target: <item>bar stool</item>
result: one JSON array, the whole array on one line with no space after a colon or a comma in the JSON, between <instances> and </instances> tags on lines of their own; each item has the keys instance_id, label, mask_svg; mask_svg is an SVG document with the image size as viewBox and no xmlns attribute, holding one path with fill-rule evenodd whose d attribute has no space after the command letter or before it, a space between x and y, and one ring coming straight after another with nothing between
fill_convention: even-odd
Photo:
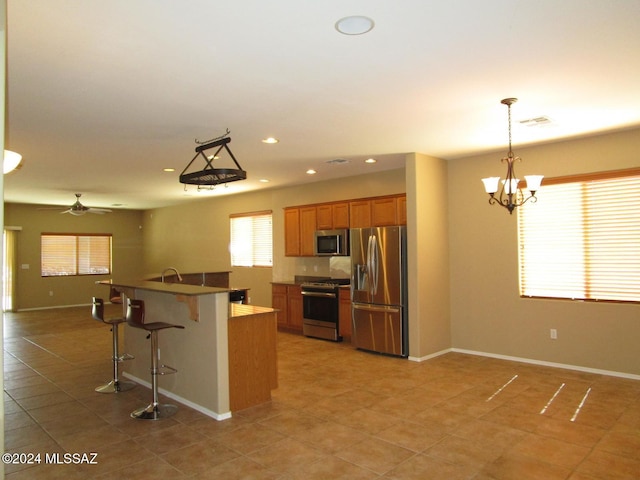
<instances>
[{"instance_id":1,"label":"bar stool","mask_svg":"<svg viewBox=\"0 0 640 480\"><path fill-rule=\"evenodd\" d=\"M129 390L135 386L134 382L119 379L118 364L123 361L133 359L132 355L126 353L121 355L119 354L118 339L118 334L119 324L126 322L123 317L115 318L105 319L104 314L104 302L102 298L93 297L92 302L92 317L97 320L111 326L113 345L112 350L113 372L113 379L105 384L95 388L95 391L101 393L115 393Z\"/></svg>"},{"instance_id":2,"label":"bar stool","mask_svg":"<svg viewBox=\"0 0 640 480\"><path fill-rule=\"evenodd\" d=\"M177 411L177 406L169 404L160 404L158 400L158 392L157 375L172 374L178 372L175 368L164 365L159 365L158 330L173 328L184 329L184 326L162 322L145 323L145 310L144 301L129 299L127 305L126 322L132 327L142 329L149 332L147 338L151 337L151 361L152 401L148 406L140 408L131 413L131 417L139 419L149 419L154 420L171 416Z\"/></svg>"}]
</instances>

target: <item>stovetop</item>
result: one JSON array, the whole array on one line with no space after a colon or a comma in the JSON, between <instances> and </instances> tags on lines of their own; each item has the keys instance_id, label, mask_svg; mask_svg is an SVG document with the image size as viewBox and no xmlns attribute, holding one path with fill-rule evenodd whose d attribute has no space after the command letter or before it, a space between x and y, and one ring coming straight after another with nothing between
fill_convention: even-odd
<instances>
[{"instance_id":1,"label":"stovetop","mask_svg":"<svg viewBox=\"0 0 640 480\"><path fill-rule=\"evenodd\" d=\"M301 287L317 287L334 288L343 285L350 285L350 279L344 278L346 279L334 278L327 278L325 279L320 279L313 281L301 283Z\"/></svg>"}]
</instances>

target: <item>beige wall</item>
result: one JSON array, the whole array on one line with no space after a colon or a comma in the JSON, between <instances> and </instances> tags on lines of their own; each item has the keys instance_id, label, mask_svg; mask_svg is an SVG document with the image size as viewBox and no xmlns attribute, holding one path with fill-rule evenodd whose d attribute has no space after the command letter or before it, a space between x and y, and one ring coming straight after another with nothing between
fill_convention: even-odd
<instances>
[{"instance_id":1,"label":"beige wall","mask_svg":"<svg viewBox=\"0 0 640 480\"><path fill-rule=\"evenodd\" d=\"M447 189L448 166L446 161L420 154L409 154L406 161L407 206L408 256L409 310L409 354L411 358L422 359L451 348L451 338L449 300L449 251Z\"/></svg>"},{"instance_id":2,"label":"beige wall","mask_svg":"<svg viewBox=\"0 0 640 480\"><path fill-rule=\"evenodd\" d=\"M145 273L159 272L170 265L182 272L231 271L230 280L232 286L250 289L251 304L271 306L271 280L292 280L295 275L329 275L329 260L325 258L300 258L284 256L284 223L283 208L291 206L379 195L401 193L405 192L405 177L404 168L385 172L322 182L316 182L288 188L272 189L242 194L208 198L183 205L146 211L144 215L143 228L145 251ZM229 240L229 214L273 210L273 247L274 251L273 268L262 268L230 267Z\"/></svg>"},{"instance_id":3,"label":"beige wall","mask_svg":"<svg viewBox=\"0 0 640 480\"><path fill-rule=\"evenodd\" d=\"M518 290L517 217L497 206L490 206L480 178L493 175L505 176L506 168L500 161L505 151L449 161L450 279L452 344L454 348L640 375L640 356L637 349L640 336L640 304L600 304L587 302L520 298ZM550 177L580 173L638 167L639 161L640 129L526 148L515 147L513 151L524 160L514 166L518 175L540 173ZM558 340L550 340L550 328L557 328Z\"/></svg>"},{"instance_id":4,"label":"beige wall","mask_svg":"<svg viewBox=\"0 0 640 480\"><path fill-rule=\"evenodd\" d=\"M296 275L328 275L328 259L284 257L283 210L285 206L407 192L410 267L409 276L410 356L423 358L448 348L640 375L637 341L640 336L640 305L523 299L518 296L516 216L488 203L480 179L490 175L504 175L506 168L500 161L503 151L444 162L424 155L408 154L406 169L284 188L202 200L179 206L140 212L114 211L112 215L75 217L37 210L36 206L5 204L5 224L23 227L19 244L19 264L30 264L30 270L20 270L18 307L29 308L86 303L91 295L104 292L90 282L67 278L41 279L39 273L39 236L42 231L114 231L114 274L124 276L157 273L171 265L183 272L230 270L232 285L249 288L252 304L271 305L271 280L290 280ZM514 150L524 161L516 165L517 174L542 173L549 177L578 173L637 167L640 129ZM273 209L274 268L230 268L228 214ZM549 339L549 328L558 329L558 340Z\"/></svg>"},{"instance_id":5,"label":"beige wall","mask_svg":"<svg viewBox=\"0 0 640 480\"><path fill-rule=\"evenodd\" d=\"M103 215L87 214L83 216L62 215L56 210L41 210L39 205L31 205L6 203L4 209L5 225L23 227L18 234L18 267L16 309L20 310L58 306L89 304L92 296L106 297L108 293L106 287L94 285L96 281L108 279L110 275L98 275L67 277L41 277L40 262L40 236L42 232L55 233L112 233L113 276L124 278L137 277L143 266L142 234L141 230L142 212L129 210L115 210L111 213ZM28 269L20 267L28 265Z\"/></svg>"}]
</instances>

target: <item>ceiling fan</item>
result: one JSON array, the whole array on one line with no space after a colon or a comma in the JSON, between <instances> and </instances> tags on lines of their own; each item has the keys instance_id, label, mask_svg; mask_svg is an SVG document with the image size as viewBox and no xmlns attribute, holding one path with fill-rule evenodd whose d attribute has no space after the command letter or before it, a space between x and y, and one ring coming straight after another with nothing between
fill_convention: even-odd
<instances>
[{"instance_id":1,"label":"ceiling fan","mask_svg":"<svg viewBox=\"0 0 640 480\"><path fill-rule=\"evenodd\" d=\"M72 205L61 212L62 215L68 213L75 216L80 216L86 213L101 214L113 212L109 209L99 208L94 208L85 206L80 202L80 198L82 194L76 192L76 202Z\"/></svg>"}]
</instances>

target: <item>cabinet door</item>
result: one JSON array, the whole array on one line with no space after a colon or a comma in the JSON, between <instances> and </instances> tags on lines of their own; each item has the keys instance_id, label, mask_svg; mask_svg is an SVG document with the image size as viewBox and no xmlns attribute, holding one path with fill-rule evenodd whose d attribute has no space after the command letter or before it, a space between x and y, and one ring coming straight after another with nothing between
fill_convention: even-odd
<instances>
[{"instance_id":1,"label":"cabinet door","mask_svg":"<svg viewBox=\"0 0 640 480\"><path fill-rule=\"evenodd\" d=\"M397 225L397 201L396 197L386 197L384 198L377 198L372 200L372 226L390 226Z\"/></svg>"},{"instance_id":2,"label":"cabinet door","mask_svg":"<svg viewBox=\"0 0 640 480\"><path fill-rule=\"evenodd\" d=\"M285 256L300 256L300 212L298 208L286 208L284 212L285 234Z\"/></svg>"},{"instance_id":3,"label":"cabinet door","mask_svg":"<svg viewBox=\"0 0 640 480\"><path fill-rule=\"evenodd\" d=\"M324 205L319 205L316 207L317 223L317 230L329 230L334 228L333 222L332 205L328 204Z\"/></svg>"},{"instance_id":4,"label":"cabinet door","mask_svg":"<svg viewBox=\"0 0 640 480\"><path fill-rule=\"evenodd\" d=\"M397 198L397 220L399 225L406 225L407 221L406 212L406 195L402 195Z\"/></svg>"},{"instance_id":5,"label":"cabinet door","mask_svg":"<svg viewBox=\"0 0 640 480\"><path fill-rule=\"evenodd\" d=\"M351 305L350 292L348 288L339 288L339 335L346 338L351 338L352 330Z\"/></svg>"},{"instance_id":6,"label":"cabinet door","mask_svg":"<svg viewBox=\"0 0 640 480\"><path fill-rule=\"evenodd\" d=\"M287 293L287 287L284 285L272 284L272 308L279 310L277 313L277 320L278 326L286 326L288 323L288 317L287 312L288 308Z\"/></svg>"},{"instance_id":7,"label":"cabinet door","mask_svg":"<svg viewBox=\"0 0 640 480\"><path fill-rule=\"evenodd\" d=\"M303 317L303 307L301 290L301 286L290 286L287 288L288 294L288 327L302 331Z\"/></svg>"},{"instance_id":8,"label":"cabinet door","mask_svg":"<svg viewBox=\"0 0 640 480\"><path fill-rule=\"evenodd\" d=\"M300 210L300 256L314 256L314 235L316 228L316 207L302 207Z\"/></svg>"},{"instance_id":9,"label":"cabinet door","mask_svg":"<svg viewBox=\"0 0 640 480\"><path fill-rule=\"evenodd\" d=\"M371 226L371 200L362 200L360 201L354 201L349 203L349 208L350 224L351 228L365 228Z\"/></svg>"},{"instance_id":10,"label":"cabinet door","mask_svg":"<svg viewBox=\"0 0 640 480\"><path fill-rule=\"evenodd\" d=\"M349 206L348 202L340 202L332 205L332 213L333 227L334 229L349 228L350 225L349 220Z\"/></svg>"}]
</instances>

